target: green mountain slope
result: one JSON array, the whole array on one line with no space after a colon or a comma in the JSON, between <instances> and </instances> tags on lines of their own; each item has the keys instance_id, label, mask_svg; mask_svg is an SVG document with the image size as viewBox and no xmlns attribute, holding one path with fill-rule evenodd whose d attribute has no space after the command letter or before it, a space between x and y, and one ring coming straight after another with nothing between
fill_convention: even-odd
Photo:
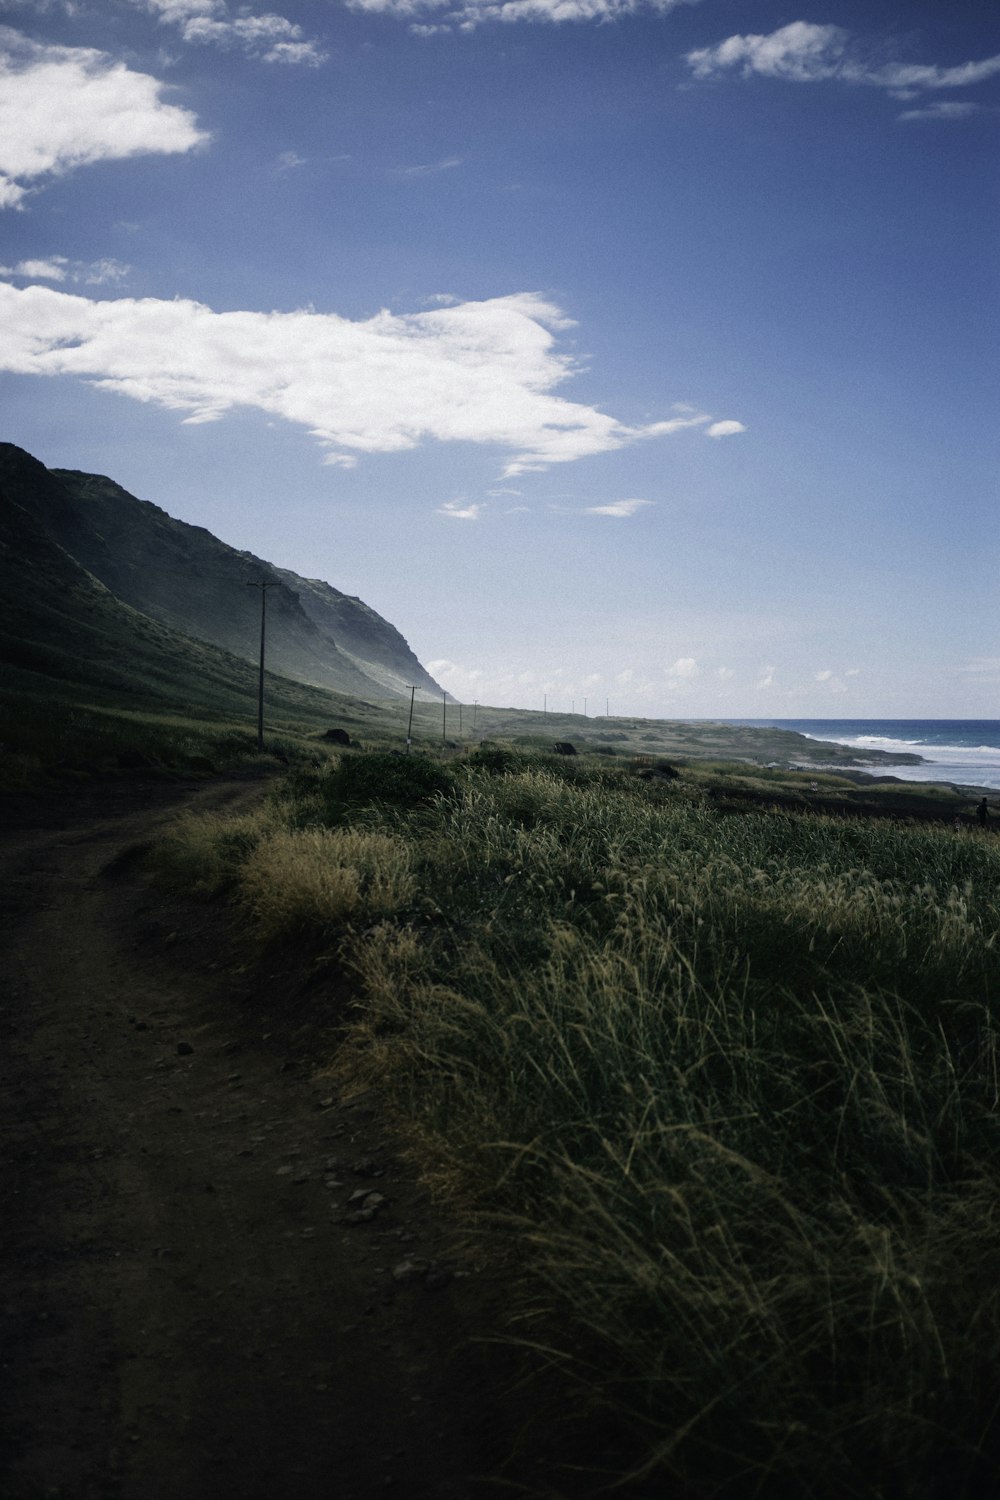
<instances>
[{"instance_id":1,"label":"green mountain slope","mask_svg":"<svg viewBox=\"0 0 1000 1500\"><path fill-rule=\"evenodd\" d=\"M74 557L56 536L70 534L76 513L74 497L41 463L13 445L0 443L0 658L3 664L2 688L5 698L60 699L106 706L175 710L180 704L195 714L230 714L244 720L254 713L258 678L254 666L234 653L192 638L148 615L118 597ZM336 721L341 703L326 692L267 673L267 700L272 714L316 723Z\"/></svg>"},{"instance_id":2,"label":"green mountain slope","mask_svg":"<svg viewBox=\"0 0 1000 1500\"><path fill-rule=\"evenodd\" d=\"M302 682L372 699L408 695L411 684L424 696L440 697L440 689L424 670L398 631L361 601L341 594L327 583L306 579L222 542L205 529L175 520L156 505L135 498L109 478L67 470L52 470L67 502L46 509L45 518L56 538L74 558L121 599L156 620L255 663L259 648L259 593L247 588L249 580L267 580L268 664L275 672Z\"/></svg>"}]
</instances>

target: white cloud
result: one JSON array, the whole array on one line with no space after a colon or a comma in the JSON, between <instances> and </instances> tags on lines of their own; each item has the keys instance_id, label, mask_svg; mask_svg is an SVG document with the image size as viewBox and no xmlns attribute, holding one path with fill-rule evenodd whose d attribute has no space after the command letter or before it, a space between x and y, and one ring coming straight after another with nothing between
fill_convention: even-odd
<instances>
[{"instance_id":1,"label":"white cloud","mask_svg":"<svg viewBox=\"0 0 1000 1500\"><path fill-rule=\"evenodd\" d=\"M6 27L0 27L0 207L18 207L39 180L64 174L83 165L153 153L186 153L209 139L190 112L163 100L164 84L96 50L39 44Z\"/></svg>"},{"instance_id":2,"label":"white cloud","mask_svg":"<svg viewBox=\"0 0 1000 1500\"><path fill-rule=\"evenodd\" d=\"M54 256L46 259L22 260L12 267L0 267L0 275L39 280L53 280L59 282L66 280L68 260L62 256Z\"/></svg>"},{"instance_id":3,"label":"white cloud","mask_svg":"<svg viewBox=\"0 0 1000 1500\"><path fill-rule=\"evenodd\" d=\"M404 178L422 178L450 170L462 165L464 159L460 157L450 157L434 163L416 165L392 169L392 175Z\"/></svg>"},{"instance_id":4,"label":"white cloud","mask_svg":"<svg viewBox=\"0 0 1000 1500\"><path fill-rule=\"evenodd\" d=\"M673 679L677 682L691 680L699 675L699 669L696 659L689 657L677 659L666 671L668 677Z\"/></svg>"},{"instance_id":5,"label":"white cloud","mask_svg":"<svg viewBox=\"0 0 1000 1500\"><path fill-rule=\"evenodd\" d=\"M755 74L797 81L810 81L837 76L845 65L845 53L850 34L840 27L796 21L770 34L733 35L715 46L694 50L686 55L686 60L697 78L707 78L731 68L740 67L744 77Z\"/></svg>"},{"instance_id":6,"label":"white cloud","mask_svg":"<svg viewBox=\"0 0 1000 1500\"><path fill-rule=\"evenodd\" d=\"M665 14L683 4L698 4L701 0L456 0L393 0L347 0L352 9L391 16L409 23L411 31L420 36L430 36L455 29L469 31L484 23L536 23L549 24L598 22L605 23L638 13Z\"/></svg>"},{"instance_id":7,"label":"white cloud","mask_svg":"<svg viewBox=\"0 0 1000 1500\"><path fill-rule=\"evenodd\" d=\"M117 284L126 279L133 269L130 265L111 258L104 258L88 264L75 263L71 275L71 280L90 285Z\"/></svg>"},{"instance_id":8,"label":"white cloud","mask_svg":"<svg viewBox=\"0 0 1000 1500\"><path fill-rule=\"evenodd\" d=\"M770 689L775 684L775 674L776 668L772 665L766 665L763 669L763 676L756 682L755 687L760 690Z\"/></svg>"},{"instance_id":9,"label":"white cloud","mask_svg":"<svg viewBox=\"0 0 1000 1500\"><path fill-rule=\"evenodd\" d=\"M815 681L825 686L828 692L839 694L845 693L849 690L847 681L860 675L859 669L850 669L838 674L828 668L815 673Z\"/></svg>"},{"instance_id":10,"label":"white cloud","mask_svg":"<svg viewBox=\"0 0 1000 1500\"><path fill-rule=\"evenodd\" d=\"M992 57L951 67L941 67L933 65L913 65L893 64L872 72L865 81L871 81L895 90L933 90L972 86L1000 74L1000 53Z\"/></svg>"},{"instance_id":11,"label":"white cloud","mask_svg":"<svg viewBox=\"0 0 1000 1500\"><path fill-rule=\"evenodd\" d=\"M307 38L301 26L277 14L250 15L246 6L233 16L224 0L133 0L133 3L157 16L162 23L177 26L184 41L195 44L213 44L228 48L239 48L249 56L265 62L317 66L326 61L328 55L317 41Z\"/></svg>"},{"instance_id":12,"label":"white cloud","mask_svg":"<svg viewBox=\"0 0 1000 1500\"><path fill-rule=\"evenodd\" d=\"M755 75L803 83L831 80L874 86L911 97L921 91L972 86L1000 74L1000 55L951 67L876 62L855 41L851 33L838 26L795 21L769 34L732 35L714 46L697 49L685 55L696 78L707 79L737 68L745 78ZM957 106L933 110L933 118L961 118L971 110ZM932 112L914 110L900 117L908 119L928 117Z\"/></svg>"},{"instance_id":13,"label":"white cloud","mask_svg":"<svg viewBox=\"0 0 1000 1500\"><path fill-rule=\"evenodd\" d=\"M970 101L958 101L936 100L926 106L901 112L897 119L901 121L934 120L951 120L964 119L981 112L982 107Z\"/></svg>"},{"instance_id":14,"label":"white cloud","mask_svg":"<svg viewBox=\"0 0 1000 1500\"><path fill-rule=\"evenodd\" d=\"M723 420L712 423L706 430L705 435L710 438L719 439L727 436L745 432L747 430L744 424L735 420Z\"/></svg>"},{"instance_id":15,"label":"white cloud","mask_svg":"<svg viewBox=\"0 0 1000 1500\"><path fill-rule=\"evenodd\" d=\"M729 681L736 675L734 669L725 666L721 666L715 669L715 674L721 681L725 682Z\"/></svg>"},{"instance_id":16,"label":"white cloud","mask_svg":"<svg viewBox=\"0 0 1000 1500\"><path fill-rule=\"evenodd\" d=\"M438 659L427 663L427 670L439 681L446 677L453 678L461 678L464 683L475 683L483 679L485 673L480 669L464 667L447 659Z\"/></svg>"},{"instance_id":17,"label":"white cloud","mask_svg":"<svg viewBox=\"0 0 1000 1500\"><path fill-rule=\"evenodd\" d=\"M555 333L572 325L557 307L530 292L398 316L386 310L356 323L331 313L235 311L220 313L191 300L123 299L94 301L50 288L0 286L0 368L24 374L75 376L135 400L182 412L186 422L208 422L239 408L254 409L305 427L325 448L328 462L353 466L359 453L399 453L428 440L498 445L513 452L507 476L610 451L692 425L692 419L677 418L632 427L595 408L557 396L553 390L575 372L571 361L555 349Z\"/></svg>"},{"instance_id":18,"label":"white cloud","mask_svg":"<svg viewBox=\"0 0 1000 1500\"><path fill-rule=\"evenodd\" d=\"M42 259L23 260L12 267L0 266L0 276L33 280L48 280L96 285L119 282L131 272L131 266L112 259L102 259L91 263L72 261L64 256L57 255Z\"/></svg>"},{"instance_id":19,"label":"white cloud","mask_svg":"<svg viewBox=\"0 0 1000 1500\"><path fill-rule=\"evenodd\" d=\"M438 509L437 513L457 519L475 521L479 520L485 507L483 502L467 502L457 499L444 502Z\"/></svg>"},{"instance_id":20,"label":"white cloud","mask_svg":"<svg viewBox=\"0 0 1000 1500\"><path fill-rule=\"evenodd\" d=\"M622 518L634 515L642 508L650 506L655 503L645 499L624 499L609 503L605 505L586 507L585 514L602 515Z\"/></svg>"}]
</instances>

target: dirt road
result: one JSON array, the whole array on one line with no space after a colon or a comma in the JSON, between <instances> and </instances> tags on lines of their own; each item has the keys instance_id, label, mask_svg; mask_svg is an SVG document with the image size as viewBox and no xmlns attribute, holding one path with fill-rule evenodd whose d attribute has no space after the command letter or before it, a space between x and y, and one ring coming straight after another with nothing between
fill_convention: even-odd
<instances>
[{"instance_id":1,"label":"dirt road","mask_svg":"<svg viewBox=\"0 0 1000 1500\"><path fill-rule=\"evenodd\" d=\"M413 1500L453 1500L505 1491L501 1473L525 1482L536 1460L508 1467L518 1420L503 1410L504 1361L475 1341L491 1296L472 1268L451 1260L429 1204L384 1140L376 1099L345 1106L319 1077L298 1028L310 1022L308 997L288 995L287 975L250 966L230 916L220 908L172 902L152 885L139 855L179 804L234 808L263 794L261 783L222 779L202 786L162 787L141 781L61 799L8 838L0 869L0 908L6 981L0 1005L0 1127L2 1138L0 1495L6 1500L215 1500L358 1500L392 1491ZM539 1476L537 1494L562 1494Z\"/></svg>"}]
</instances>

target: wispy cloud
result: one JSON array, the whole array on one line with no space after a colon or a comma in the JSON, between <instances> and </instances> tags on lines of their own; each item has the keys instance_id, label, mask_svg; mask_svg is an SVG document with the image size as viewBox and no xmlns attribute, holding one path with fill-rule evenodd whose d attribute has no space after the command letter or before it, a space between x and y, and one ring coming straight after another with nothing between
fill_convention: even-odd
<instances>
[{"instance_id":1,"label":"wispy cloud","mask_svg":"<svg viewBox=\"0 0 1000 1500\"><path fill-rule=\"evenodd\" d=\"M438 508L437 513L456 519L472 521L479 521L485 508L485 502L468 502L460 499L446 501Z\"/></svg>"},{"instance_id":2,"label":"wispy cloud","mask_svg":"<svg viewBox=\"0 0 1000 1500\"><path fill-rule=\"evenodd\" d=\"M215 311L191 300L119 299L96 301L37 284L20 289L0 283L0 315L5 329L0 368L25 374L73 376L130 398L184 413L185 422L209 422L244 407L303 426L324 447L327 462L353 466L358 454L402 452L428 440L496 445L511 452L507 476L616 450L694 425L690 417L632 426L592 407L553 394L576 371L571 360L556 349L556 334L572 325L559 308L530 292L398 316L386 310L363 322L305 309L293 312Z\"/></svg>"},{"instance_id":3,"label":"wispy cloud","mask_svg":"<svg viewBox=\"0 0 1000 1500\"><path fill-rule=\"evenodd\" d=\"M817 671L814 676L816 682L824 686L827 691L834 694L843 694L849 690L848 681L860 675L859 669L853 668L838 673L828 668Z\"/></svg>"},{"instance_id":4,"label":"wispy cloud","mask_svg":"<svg viewBox=\"0 0 1000 1500\"><path fill-rule=\"evenodd\" d=\"M451 170L462 165L464 159L460 157L450 157L437 162L401 167L391 169L391 175L407 179L416 179L423 178Z\"/></svg>"},{"instance_id":5,"label":"wispy cloud","mask_svg":"<svg viewBox=\"0 0 1000 1500\"><path fill-rule=\"evenodd\" d=\"M701 0L456 0L392 0L347 0L352 9L391 16L408 23L414 34L430 36L456 29L467 32L487 23L516 24L608 23L637 13L666 14L681 5L698 4Z\"/></svg>"},{"instance_id":6,"label":"wispy cloud","mask_svg":"<svg viewBox=\"0 0 1000 1500\"><path fill-rule=\"evenodd\" d=\"M585 514L600 515L622 518L631 517L641 509L652 505L655 503L646 499L632 498L619 500L603 505L585 507Z\"/></svg>"},{"instance_id":7,"label":"wispy cloud","mask_svg":"<svg viewBox=\"0 0 1000 1500\"><path fill-rule=\"evenodd\" d=\"M714 422L706 428L706 436L713 439L717 439L742 433L747 430L744 424L736 420L731 419Z\"/></svg>"},{"instance_id":8,"label":"wispy cloud","mask_svg":"<svg viewBox=\"0 0 1000 1500\"><path fill-rule=\"evenodd\" d=\"M91 262L74 261L60 254L43 259L25 259L10 267L0 265L0 276L34 281L49 280L60 283L69 282L86 285L120 284L130 273L133 267L110 258Z\"/></svg>"},{"instance_id":9,"label":"wispy cloud","mask_svg":"<svg viewBox=\"0 0 1000 1500\"><path fill-rule=\"evenodd\" d=\"M970 101L935 100L925 106L901 112L897 118L901 121L932 121L965 119L975 114L983 112L983 106Z\"/></svg>"},{"instance_id":10,"label":"wispy cloud","mask_svg":"<svg viewBox=\"0 0 1000 1500\"><path fill-rule=\"evenodd\" d=\"M754 75L800 83L831 81L882 88L905 99L923 92L967 87L1000 75L1000 54L954 66L918 65L879 60L848 31L839 26L795 21L769 34L735 34L717 44L689 52L685 58L696 79L710 79L737 69L745 79ZM930 118L945 119L965 118L975 107L944 107L906 111L900 119Z\"/></svg>"},{"instance_id":11,"label":"wispy cloud","mask_svg":"<svg viewBox=\"0 0 1000 1500\"><path fill-rule=\"evenodd\" d=\"M88 164L148 154L186 153L209 139L198 127L192 112L164 100L165 85L98 50L36 43L10 28L0 26L0 207L23 207L26 196L42 182Z\"/></svg>"},{"instance_id":12,"label":"wispy cloud","mask_svg":"<svg viewBox=\"0 0 1000 1500\"><path fill-rule=\"evenodd\" d=\"M307 37L301 26L278 14L252 15L244 5L234 16L224 0L131 0L134 5L155 15L162 23L177 26L183 41L194 44L209 44L240 49L247 55L263 62L317 66L326 61L328 55L318 41Z\"/></svg>"}]
</instances>

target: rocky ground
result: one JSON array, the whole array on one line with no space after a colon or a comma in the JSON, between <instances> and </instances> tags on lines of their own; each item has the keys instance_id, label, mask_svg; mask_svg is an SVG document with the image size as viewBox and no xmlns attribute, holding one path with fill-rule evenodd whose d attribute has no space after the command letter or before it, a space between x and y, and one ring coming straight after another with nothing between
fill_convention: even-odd
<instances>
[{"instance_id":1,"label":"rocky ground","mask_svg":"<svg viewBox=\"0 0 1000 1500\"><path fill-rule=\"evenodd\" d=\"M227 908L167 898L146 872L142 854L178 806L243 807L264 793L263 783L235 778L169 787L140 778L17 807L0 866L0 912L6 980L0 1006L0 1113L3 1220L0 1230L0 1494L7 1500L190 1500L229 1495L245 1500L356 1500L393 1491L414 1500L460 1500L486 1494L577 1495L591 1488L567 1476L567 1436L526 1418L539 1401L514 1389L517 1359L479 1336L498 1327L503 1291L457 1254L414 1175L399 1162L375 1097L343 1101L316 1067L324 1046L299 974L252 959Z\"/></svg>"}]
</instances>

